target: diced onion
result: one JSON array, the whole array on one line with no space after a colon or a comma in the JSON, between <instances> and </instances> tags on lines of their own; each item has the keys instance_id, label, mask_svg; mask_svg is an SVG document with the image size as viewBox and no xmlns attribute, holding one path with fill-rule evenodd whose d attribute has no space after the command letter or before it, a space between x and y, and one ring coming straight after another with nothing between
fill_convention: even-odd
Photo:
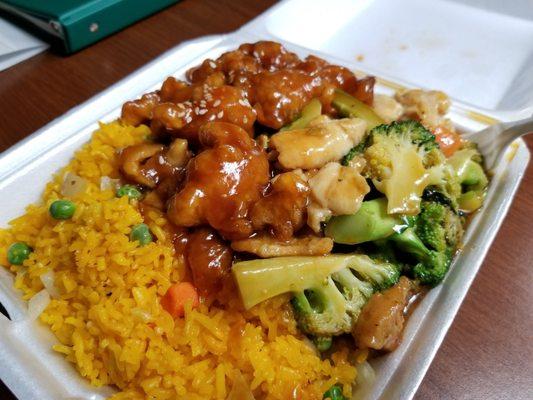
<instances>
[{"instance_id":1,"label":"diced onion","mask_svg":"<svg viewBox=\"0 0 533 400\"><path fill-rule=\"evenodd\" d=\"M357 370L356 387L352 398L356 400L363 399L367 397L368 393L371 389L376 378L376 375L374 370L368 361L364 361L364 362L356 365Z\"/></svg>"},{"instance_id":2,"label":"diced onion","mask_svg":"<svg viewBox=\"0 0 533 400\"><path fill-rule=\"evenodd\" d=\"M32 321L37 319L40 315L46 308L50 302L50 295L46 289L43 289L31 298L28 303L28 318Z\"/></svg>"},{"instance_id":3,"label":"diced onion","mask_svg":"<svg viewBox=\"0 0 533 400\"><path fill-rule=\"evenodd\" d=\"M16 274L17 276L17 278L21 278L25 276L28 272L28 267L21 265L22 266L18 266Z\"/></svg>"},{"instance_id":4,"label":"diced onion","mask_svg":"<svg viewBox=\"0 0 533 400\"><path fill-rule=\"evenodd\" d=\"M102 176L100 179L100 190L104 191L105 190L111 190L115 191L120 185L120 179L113 179L107 176Z\"/></svg>"},{"instance_id":5,"label":"diced onion","mask_svg":"<svg viewBox=\"0 0 533 400\"><path fill-rule=\"evenodd\" d=\"M59 293L57 289L54 284L54 275L53 271L48 271L40 276L40 278L47 291L52 297L57 298L59 297Z\"/></svg>"},{"instance_id":6,"label":"diced onion","mask_svg":"<svg viewBox=\"0 0 533 400\"><path fill-rule=\"evenodd\" d=\"M303 341L306 346L317 356L320 356L320 353L316 346L308 337L304 336Z\"/></svg>"},{"instance_id":7,"label":"diced onion","mask_svg":"<svg viewBox=\"0 0 533 400\"><path fill-rule=\"evenodd\" d=\"M87 183L85 179L71 172L67 172L64 177L64 180L61 187L61 195L69 197L74 197L79 194L83 193L86 189Z\"/></svg>"},{"instance_id":8,"label":"diced onion","mask_svg":"<svg viewBox=\"0 0 533 400\"><path fill-rule=\"evenodd\" d=\"M238 369L235 373L235 377L231 391L228 395L227 400L256 400L249 386Z\"/></svg>"}]
</instances>

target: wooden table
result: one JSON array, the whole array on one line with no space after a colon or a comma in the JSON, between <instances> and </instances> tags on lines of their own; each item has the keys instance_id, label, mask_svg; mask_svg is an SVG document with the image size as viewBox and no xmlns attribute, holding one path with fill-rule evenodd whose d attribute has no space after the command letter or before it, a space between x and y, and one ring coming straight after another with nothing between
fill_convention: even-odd
<instances>
[{"instance_id":1,"label":"wooden table","mask_svg":"<svg viewBox=\"0 0 533 400\"><path fill-rule=\"evenodd\" d=\"M530 238L533 207L533 164L530 164L513 205L471 289L417 394L416 399L533 399L533 287L533 238ZM185 40L204 35L232 31L268 8L275 1L186 0L119 33L87 49L66 58L47 52L0 73L0 151L4 150L50 121L132 72L161 53ZM5 387L0 387L0 399L14 399ZM533 147L533 137L528 137L528 145Z\"/></svg>"}]
</instances>

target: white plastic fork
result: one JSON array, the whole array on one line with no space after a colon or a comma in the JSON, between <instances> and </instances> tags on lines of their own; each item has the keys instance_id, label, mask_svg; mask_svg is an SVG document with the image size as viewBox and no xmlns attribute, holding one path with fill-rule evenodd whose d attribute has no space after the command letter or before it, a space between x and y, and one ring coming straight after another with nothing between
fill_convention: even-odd
<instances>
[{"instance_id":1,"label":"white plastic fork","mask_svg":"<svg viewBox=\"0 0 533 400\"><path fill-rule=\"evenodd\" d=\"M503 154L509 145L515 140L522 136L533 132L533 116L522 120L499 123L488 127L480 131L463 134L463 137L478 144L479 150L484 157L486 167L490 169L495 167L496 163Z\"/></svg>"}]
</instances>

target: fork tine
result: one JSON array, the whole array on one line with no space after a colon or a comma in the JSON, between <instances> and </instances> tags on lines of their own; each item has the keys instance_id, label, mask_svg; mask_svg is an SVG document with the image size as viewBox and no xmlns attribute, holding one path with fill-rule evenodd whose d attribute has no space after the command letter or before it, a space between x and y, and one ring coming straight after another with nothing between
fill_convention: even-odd
<instances>
[{"instance_id":1,"label":"fork tine","mask_svg":"<svg viewBox=\"0 0 533 400\"><path fill-rule=\"evenodd\" d=\"M522 136L533 132L533 117L521 120L496 124L488 127L478 132L469 133L462 136L467 139L477 143L479 150L485 159L485 164L487 168L493 168L507 148L513 141Z\"/></svg>"}]
</instances>

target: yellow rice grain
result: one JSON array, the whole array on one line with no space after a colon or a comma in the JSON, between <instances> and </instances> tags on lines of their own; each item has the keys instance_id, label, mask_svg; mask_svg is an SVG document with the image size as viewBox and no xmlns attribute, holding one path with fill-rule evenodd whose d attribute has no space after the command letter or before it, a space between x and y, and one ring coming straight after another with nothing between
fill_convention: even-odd
<instances>
[{"instance_id":1,"label":"yellow rice grain","mask_svg":"<svg viewBox=\"0 0 533 400\"><path fill-rule=\"evenodd\" d=\"M116 198L112 190L100 190L100 177L120 178L117 153L124 147L142 142L150 130L146 127L133 128L115 122L101 125L87 144L76 153L72 161L47 184L40 204L28 206L25 214L11 222L9 228L0 230L0 262L15 274L15 286L27 300L43 288L40 275L53 270L59 297L52 300L39 319L54 332L58 342L52 349L63 354L92 385L113 385L119 389L112 399L225 399L239 375L252 387L256 399L321 399L323 392L335 383L343 384L345 395L350 395L356 372L349 349L344 346L329 359L322 360L298 331L286 296L279 296L244 312L239 299L235 298L225 308L204 304L193 310L188 304L184 318L175 320L160 307L159 299L172 284L184 278L186 272L183 257L175 252L168 233L169 222L161 212L150 212L145 221L157 239L143 248L129 240L130 227L143 221L137 203L125 197ZM49 217L47 207L53 200L62 198L61 189L64 176L68 171L87 181L85 191L72 198L78 207L72 219L59 222ZM21 266L8 266L7 249L14 241L24 241L35 250ZM358 353L357 362L365 361L367 353Z\"/></svg>"}]
</instances>

